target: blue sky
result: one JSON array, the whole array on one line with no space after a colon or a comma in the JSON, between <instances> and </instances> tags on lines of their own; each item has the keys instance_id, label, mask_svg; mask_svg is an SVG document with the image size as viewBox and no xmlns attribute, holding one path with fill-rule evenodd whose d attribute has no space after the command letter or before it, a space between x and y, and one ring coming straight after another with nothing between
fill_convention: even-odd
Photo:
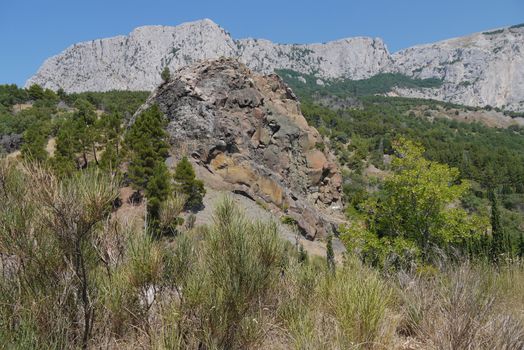
<instances>
[{"instance_id":1,"label":"blue sky","mask_svg":"<svg viewBox=\"0 0 524 350\"><path fill-rule=\"evenodd\" d=\"M152 24L172 25L208 17L230 32L234 38L252 37L269 39L276 42L289 43L322 42L352 36L370 36L383 38L391 52L416 44L430 42L502 26L524 23L524 0L341 0L303 1L277 0L261 0L257 1L241 0L185 0L181 1L153 0L146 1L126 0L0 0L0 83L15 83L23 86L26 79L33 74L47 57L54 55L76 42L128 33L137 26Z\"/></svg>"}]
</instances>

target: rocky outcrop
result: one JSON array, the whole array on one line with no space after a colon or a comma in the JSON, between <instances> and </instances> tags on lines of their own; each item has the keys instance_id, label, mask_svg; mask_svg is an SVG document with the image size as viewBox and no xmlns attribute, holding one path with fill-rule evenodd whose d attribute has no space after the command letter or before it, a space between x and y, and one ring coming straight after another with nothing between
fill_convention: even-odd
<instances>
[{"instance_id":1,"label":"rocky outcrop","mask_svg":"<svg viewBox=\"0 0 524 350\"><path fill-rule=\"evenodd\" d=\"M22 135L18 134L12 134L8 135L0 135L0 154L3 151L7 153L10 153L20 149L21 145L23 141L22 139Z\"/></svg>"},{"instance_id":2,"label":"rocky outcrop","mask_svg":"<svg viewBox=\"0 0 524 350\"><path fill-rule=\"evenodd\" d=\"M206 60L179 70L170 82L162 85L151 95L145 105L141 107L135 116L153 104L157 104L169 119L168 130L176 157L189 153L204 180L209 179L207 186L227 188L264 204L283 215L293 218L306 236L312 239L324 235L334 227L336 213L340 205L340 190L342 179L333 157L317 131L308 125L301 113L296 97L277 75L259 76L237 60L224 58L216 60Z\"/></svg>"},{"instance_id":3,"label":"rocky outcrop","mask_svg":"<svg viewBox=\"0 0 524 350\"><path fill-rule=\"evenodd\" d=\"M300 45L276 44L266 40L249 39L235 40L226 31L209 19L174 26L146 26L135 29L127 36L120 36L75 44L56 56L47 59L36 74L27 81L26 87L34 83L55 90L61 88L68 92L123 90L153 90L160 82L160 73L166 65L172 71L203 59L225 57L235 57L259 73L273 73L274 69L281 68L291 69L304 73L317 72L326 78L345 77L356 79L365 78L376 74L392 61L384 44L380 39L364 38L352 38L322 44Z\"/></svg>"},{"instance_id":4,"label":"rocky outcrop","mask_svg":"<svg viewBox=\"0 0 524 350\"><path fill-rule=\"evenodd\" d=\"M393 59L396 63L391 69L407 75L422 79L433 77L443 79L443 86L437 89L421 89L417 90L397 89L396 93L401 96L430 98L474 106L487 106L498 107L510 110L524 111L524 26L516 26L487 32L477 33L469 36L447 40L431 44L412 47L394 54Z\"/></svg>"}]
</instances>

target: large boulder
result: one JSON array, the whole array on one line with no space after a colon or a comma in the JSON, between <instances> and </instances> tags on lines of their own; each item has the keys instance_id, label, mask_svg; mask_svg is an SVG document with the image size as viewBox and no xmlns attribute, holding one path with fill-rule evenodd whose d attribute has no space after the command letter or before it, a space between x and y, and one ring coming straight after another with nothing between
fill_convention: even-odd
<instances>
[{"instance_id":1,"label":"large boulder","mask_svg":"<svg viewBox=\"0 0 524 350\"><path fill-rule=\"evenodd\" d=\"M208 186L224 186L233 191L264 202L276 212L294 218L302 232L310 239L325 235L336 227L340 200L341 175L332 155L315 128L310 127L300 112L299 104L294 94L277 75L264 76L255 74L244 65L233 59L205 60L177 71L170 81L160 86L134 116L156 103L169 119L168 130L176 157L189 154L205 181L209 174L215 180L209 181Z\"/></svg>"}]
</instances>

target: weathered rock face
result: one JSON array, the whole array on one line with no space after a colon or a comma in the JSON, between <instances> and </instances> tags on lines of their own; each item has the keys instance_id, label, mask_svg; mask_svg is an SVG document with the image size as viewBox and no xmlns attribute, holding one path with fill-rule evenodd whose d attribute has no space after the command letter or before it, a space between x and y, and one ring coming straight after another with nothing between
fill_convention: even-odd
<instances>
[{"instance_id":1,"label":"weathered rock face","mask_svg":"<svg viewBox=\"0 0 524 350\"><path fill-rule=\"evenodd\" d=\"M382 39L361 37L338 40L322 44L276 44L268 40L250 39L235 40L223 29L208 19L172 27L164 26L153 26L139 27L128 35L80 43L67 48L64 52L45 61L37 73L27 81L26 86L36 83L54 90L62 88L67 92L122 90L153 90L160 82L160 73L166 65L173 71L202 59L225 57L235 57L252 69L263 74L273 73L274 69L290 69L303 73L314 73L321 79L337 78L360 79L367 78L382 72L400 72L409 76L420 78L438 77L444 80L442 88L409 90L399 88L394 92L400 96L431 98L474 106L491 106L524 111L524 26L516 26L485 33L480 33L427 45L415 46L390 55Z\"/></svg>"},{"instance_id":2,"label":"weathered rock face","mask_svg":"<svg viewBox=\"0 0 524 350\"><path fill-rule=\"evenodd\" d=\"M0 153L4 152L9 153L13 152L19 149L22 143L22 135L18 134L13 134L9 135L0 135Z\"/></svg>"},{"instance_id":3,"label":"weathered rock face","mask_svg":"<svg viewBox=\"0 0 524 350\"><path fill-rule=\"evenodd\" d=\"M225 57L235 57L259 73L273 73L275 68L289 68L303 73L318 72L325 78L346 77L357 79L373 76L391 62L387 49L381 39L363 38L345 39L324 44L296 45L276 44L269 41L252 39L234 40L226 31L210 20L206 19L200 21L185 23L175 27L163 26L147 26L137 28L127 36L121 36L79 43L68 48L60 54L46 60L37 73L27 81L26 87L34 83L55 90L61 88L68 92L123 90L152 90L161 82L160 73L166 65L173 71L187 65L203 59Z\"/></svg>"},{"instance_id":4,"label":"weathered rock face","mask_svg":"<svg viewBox=\"0 0 524 350\"><path fill-rule=\"evenodd\" d=\"M435 77L443 80L443 87L436 89L408 90L404 89L396 91L398 95L404 96L430 98L468 105L501 107L511 110L524 110L524 26L516 26L443 41L432 44L417 46L400 51L392 56L396 64L391 69L416 78L426 78Z\"/></svg>"},{"instance_id":5,"label":"weathered rock face","mask_svg":"<svg viewBox=\"0 0 524 350\"><path fill-rule=\"evenodd\" d=\"M217 60L206 60L184 68L177 72L171 81L159 87L137 113L156 103L169 119L168 130L176 155L190 154L196 166L215 179L219 178L218 185L264 202L272 208L295 219L305 234L310 238L326 234L332 227L332 216L340 204L341 176L333 158L316 129L309 126L300 112L298 102L292 92L277 75L262 76L254 74L249 68L235 60L222 58Z\"/></svg>"}]
</instances>

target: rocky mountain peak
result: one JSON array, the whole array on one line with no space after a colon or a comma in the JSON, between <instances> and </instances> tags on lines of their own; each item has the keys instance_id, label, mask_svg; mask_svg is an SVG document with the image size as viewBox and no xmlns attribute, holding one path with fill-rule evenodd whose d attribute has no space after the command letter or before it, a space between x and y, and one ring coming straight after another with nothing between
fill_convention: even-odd
<instances>
[{"instance_id":1,"label":"rocky mountain peak","mask_svg":"<svg viewBox=\"0 0 524 350\"><path fill-rule=\"evenodd\" d=\"M352 80L365 79L384 72L400 73L415 78L437 78L443 80L440 87L421 89L395 89L392 94L400 96L429 98L473 106L489 106L512 110L524 111L524 31L524 25L513 26L423 45L419 45L391 54L380 38L359 37L342 39L325 43L305 44L280 44L260 39L233 39L229 33L209 19L174 26L146 26L137 28L128 35L90 41L73 45L58 55L47 59L37 73L26 82L26 87L35 83L54 90L61 88L68 92L123 90L152 90L161 82L160 73L167 66L173 71L203 59L212 59L224 56L236 58L258 73L269 74L278 69L290 69L300 73L316 75L320 80L343 78Z\"/></svg>"},{"instance_id":2,"label":"rocky mountain peak","mask_svg":"<svg viewBox=\"0 0 524 350\"><path fill-rule=\"evenodd\" d=\"M176 72L170 82L160 85L136 114L156 103L169 119L168 129L173 148L183 154L190 154L200 177L206 182L207 186L234 191L266 205L274 211L294 219L304 234L310 238L324 235L335 225L337 210L340 206L341 175L332 155L315 128L310 127L300 112L298 101L292 92L277 75L259 75L252 72L248 67L234 59L223 58L212 60L205 60L183 68Z\"/></svg>"},{"instance_id":3,"label":"rocky mountain peak","mask_svg":"<svg viewBox=\"0 0 524 350\"><path fill-rule=\"evenodd\" d=\"M61 88L68 92L121 90L153 90L160 82L160 73L166 65L173 71L182 67L203 59L225 57L237 58L251 69L264 74L272 73L276 69L292 69L304 73L319 72L322 76L333 78L342 76L358 79L376 74L391 62L387 49L381 40L363 37L346 39L320 44L277 44L267 40L249 39L234 40L229 33L209 19L185 23L176 26L144 26L136 28L129 35L91 41L77 44L68 48L60 54L46 60L37 73L26 82L27 87L35 83L54 90Z\"/></svg>"}]
</instances>

